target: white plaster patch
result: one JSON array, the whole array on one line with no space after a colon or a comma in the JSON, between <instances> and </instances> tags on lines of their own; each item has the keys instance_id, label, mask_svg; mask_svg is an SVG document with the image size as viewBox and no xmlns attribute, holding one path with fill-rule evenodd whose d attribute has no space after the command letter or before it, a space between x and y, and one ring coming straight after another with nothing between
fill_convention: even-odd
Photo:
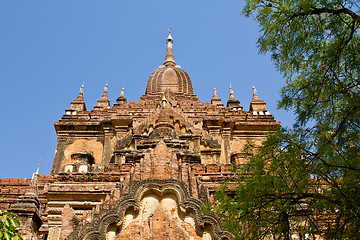
<instances>
[{"instance_id":1,"label":"white plaster patch","mask_svg":"<svg viewBox=\"0 0 360 240\"><path fill-rule=\"evenodd\" d=\"M84 173L88 172L88 166L86 165L80 165L79 168L79 172L84 172Z\"/></svg>"}]
</instances>

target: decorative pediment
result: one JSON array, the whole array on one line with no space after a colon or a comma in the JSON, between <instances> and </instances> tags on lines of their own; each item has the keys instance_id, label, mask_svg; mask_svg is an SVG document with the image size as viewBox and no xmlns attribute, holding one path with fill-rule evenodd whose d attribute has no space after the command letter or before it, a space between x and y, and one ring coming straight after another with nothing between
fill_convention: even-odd
<instances>
[{"instance_id":1,"label":"decorative pediment","mask_svg":"<svg viewBox=\"0 0 360 240\"><path fill-rule=\"evenodd\" d=\"M68 238L69 240L110 239L162 239L162 235L175 239L232 239L232 235L227 232L222 231L219 218L213 213L202 214L201 208L204 202L191 196L188 186L183 182L173 179L147 179L145 180L132 182L129 187L128 193L116 201L111 201L108 203L103 203L97 213L94 209L90 221L79 225Z\"/></svg>"}]
</instances>

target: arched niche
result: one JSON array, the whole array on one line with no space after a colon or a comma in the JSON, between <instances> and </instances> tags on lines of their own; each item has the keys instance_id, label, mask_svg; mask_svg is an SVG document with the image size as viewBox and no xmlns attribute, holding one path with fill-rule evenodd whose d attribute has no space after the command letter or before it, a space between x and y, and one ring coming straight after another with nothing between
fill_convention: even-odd
<instances>
[{"instance_id":1,"label":"arched niche","mask_svg":"<svg viewBox=\"0 0 360 240\"><path fill-rule=\"evenodd\" d=\"M163 180L157 179L146 179L148 180L134 181L130 186L129 193L121 198L121 199L101 208L99 213L93 215L91 222L84 223L70 235L68 239L106 239L110 240L125 239L191 239L195 240L212 239L232 239L232 237L228 232L222 231L219 218L213 213L203 214L201 208L203 202L190 196L190 193L186 184L182 182L172 179Z\"/></svg>"}]
</instances>

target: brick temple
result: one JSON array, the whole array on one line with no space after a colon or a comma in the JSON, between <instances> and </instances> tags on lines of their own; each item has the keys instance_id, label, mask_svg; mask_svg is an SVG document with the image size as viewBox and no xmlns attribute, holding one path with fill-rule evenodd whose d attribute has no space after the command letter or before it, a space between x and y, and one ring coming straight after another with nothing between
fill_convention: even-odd
<instances>
[{"instance_id":1,"label":"brick temple","mask_svg":"<svg viewBox=\"0 0 360 240\"><path fill-rule=\"evenodd\" d=\"M259 98L254 87L249 110L244 110L230 86L229 98L224 105L215 90L210 103L200 101L194 93L190 77L187 72L175 63L172 47L173 41L170 31L166 41L166 55L164 63L151 73L147 82L145 94L136 102L128 102L123 89L113 106L108 98L108 85L105 86L103 94L92 110L88 110L83 97L84 85L76 99L71 102L70 107L55 125L57 136L57 146L50 175L41 175L36 171L31 179L6 178L0 179L0 194L5 200L1 202L1 208L10 210L18 214L21 224L19 228L25 239L110 239L232 239L232 235L222 229L219 216L213 213L202 213L202 205L214 200L215 191L221 182L235 176L231 171L231 164L245 162L243 147L249 140L259 145L265 137L265 133L279 129L280 125L266 108L266 102Z\"/></svg>"}]
</instances>

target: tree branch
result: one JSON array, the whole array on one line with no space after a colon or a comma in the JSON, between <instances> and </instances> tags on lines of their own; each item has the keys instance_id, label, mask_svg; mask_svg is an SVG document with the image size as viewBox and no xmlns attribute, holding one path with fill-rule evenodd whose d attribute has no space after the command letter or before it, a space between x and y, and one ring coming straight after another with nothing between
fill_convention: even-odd
<instances>
[{"instance_id":1,"label":"tree branch","mask_svg":"<svg viewBox=\"0 0 360 240\"><path fill-rule=\"evenodd\" d=\"M318 15L322 14L323 13L328 13L337 15L338 14L344 14L348 15L352 18L354 22L360 23L360 16L355 13L347 8L335 9L324 8L320 8L312 7L311 10L306 11L297 13L291 16L291 19L299 16Z\"/></svg>"}]
</instances>

